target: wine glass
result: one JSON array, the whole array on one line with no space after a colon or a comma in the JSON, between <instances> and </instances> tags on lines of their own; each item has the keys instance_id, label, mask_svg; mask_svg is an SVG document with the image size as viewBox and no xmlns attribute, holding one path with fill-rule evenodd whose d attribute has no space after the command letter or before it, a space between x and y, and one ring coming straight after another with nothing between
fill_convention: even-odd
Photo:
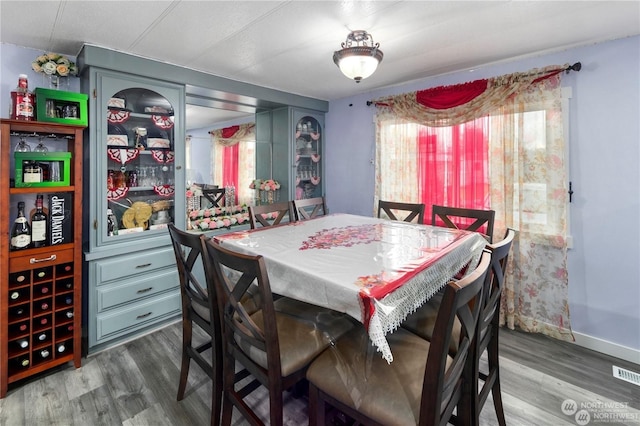
<instances>
[{"instance_id":1,"label":"wine glass","mask_svg":"<svg viewBox=\"0 0 640 426\"><path fill-rule=\"evenodd\" d=\"M22 136L21 135L19 143L17 144L15 148L15 152L31 152L31 148L29 144L26 143L26 137Z\"/></svg>"},{"instance_id":2,"label":"wine glass","mask_svg":"<svg viewBox=\"0 0 640 426\"><path fill-rule=\"evenodd\" d=\"M34 148L34 152L48 152L48 148L43 144L44 136L39 136L39 144Z\"/></svg>"}]
</instances>

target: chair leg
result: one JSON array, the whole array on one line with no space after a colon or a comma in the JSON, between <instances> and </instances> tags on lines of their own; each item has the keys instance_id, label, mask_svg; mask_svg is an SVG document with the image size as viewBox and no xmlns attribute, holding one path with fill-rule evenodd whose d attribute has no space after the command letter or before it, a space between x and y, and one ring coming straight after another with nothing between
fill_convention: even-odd
<instances>
[{"instance_id":1,"label":"chair leg","mask_svg":"<svg viewBox=\"0 0 640 426\"><path fill-rule=\"evenodd\" d=\"M499 346L498 337L499 330L496 327L493 331L493 335L487 349L488 351L488 360L489 372L493 374L495 378L491 389L492 397L499 426L505 426L506 422L504 414L503 405L501 395L499 363L499 354L498 350Z\"/></svg>"},{"instance_id":2,"label":"chair leg","mask_svg":"<svg viewBox=\"0 0 640 426\"><path fill-rule=\"evenodd\" d=\"M177 396L177 401L183 400L186 387L190 365L190 357L188 353L187 348L191 347L192 341L192 324L190 320L186 318L183 318L183 334L182 357L180 376L180 378Z\"/></svg>"},{"instance_id":3,"label":"chair leg","mask_svg":"<svg viewBox=\"0 0 640 426\"><path fill-rule=\"evenodd\" d=\"M211 426L217 426L220 424L220 418L222 405L223 391L223 379L222 356L220 344L213 339L212 342L212 358L211 363L213 370L212 393L211 418Z\"/></svg>"},{"instance_id":4,"label":"chair leg","mask_svg":"<svg viewBox=\"0 0 640 426\"><path fill-rule=\"evenodd\" d=\"M273 426L283 426L283 391L282 387L271 384L269 389L270 395L269 394L270 404L270 424Z\"/></svg>"},{"instance_id":5,"label":"chair leg","mask_svg":"<svg viewBox=\"0 0 640 426\"><path fill-rule=\"evenodd\" d=\"M320 399L319 394L319 389L310 383L309 386L309 409L308 407L309 415L309 426L325 425L325 406L324 401Z\"/></svg>"},{"instance_id":6,"label":"chair leg","mask_svg":"<svg viewBox=\"0 0 640 426\"><path fill-rule=\"evenodd\" d=\"M225 354L224 359L222 359L223 365L222 396L222 413L221 426L227 426L231 425L233 409L233 404L230 394L234 391L235 385L235 359L229 354Z\"/></svg>"}]
</instances>

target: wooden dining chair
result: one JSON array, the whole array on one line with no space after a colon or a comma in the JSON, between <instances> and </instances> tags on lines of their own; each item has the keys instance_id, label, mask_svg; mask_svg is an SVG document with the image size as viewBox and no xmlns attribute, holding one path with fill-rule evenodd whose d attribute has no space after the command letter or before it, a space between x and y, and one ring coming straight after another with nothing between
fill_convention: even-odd
<instances>
[{"instance_id":1,"label":"wooden dining chair","mask_svg":"<svg viewBox=\"0 0 640 426\"><path fill-rule=\"evenodd\" d=\"M389 364L373 351L364 327L357 328L346 334L312 363L307 372L310 405L309 410L310 426L325 425L326 405L332 406L361 424L372 425L418 424L423 425L446 425L457 406L456 418L463 424L470 424L472 404L469 392L465 389L469 384L472 372L472 343L480 311L480 303L483 285L490 261L490 254L484 253L476 269L460 281L447 283L435 326L434 338L429 342L401 328L386 336L393 355L393 361ZM453 337L454 318L461 324L461 341L456 355L449 355L449 342Z\"/></svg>"},{"instance_id":2,"label":"wooden dining chair","mask_svg":"<svg viewBox=\"0 0 640 426\"><path fill-rule=\"evenodd\" d=\"M174 251L179 276L182 304L182 330L183 334L181 366L177 397L178 402L183 399L186 387L191 360L195 361L212 380L211 425L218 425L221 411L222 386L221 329L218 311L218 306L214 296L216 292L211 292L204 283L197 279L195 267L202 267L202 245L199 235L185 232L178 229L172 223L168 227ZM194 323L202 329L208 336L207 340L199 346L193 346L192 336ZM211 348L210 358L206 358L203 353Z\"/></svg>"},{"instance_id":3,"label":"wooden dining chair","mask_svg":"<svg viewBox=\"0 0 640 426\"><path fill-rule=\"evenodd\" d=\"M431 224L434 226L441 226L458 229L463 229L480 232L485 236L490 243L492 242L495 214L495 210L485 210L477 209L459 208L437 205L432 205L432 215Z\"/></svg>"},{"instance_id":4,"label":"wooden dining chair","mask_svg":"<svg viewBox=\"0 0 640 426\"><path fill-rule=\"evenodd\" d=\"M481 412L489 394L491 392L499 426L506 425L501 395L499 365L499 314L500 304L508 258L516 234L513 229L507 229L505 236L500 242L487 245L491 255L491 264L483 292L483 300L478 325L477 337L474 349L474 376L482 381L482 385L477 393L477 397L474 401L473 413L477 424ZM488 369L487 373L480 371L480 359L487 350Z\"/></svg>"},{"instance_id":5,"label":"wooden dining chair","mask_svg":"<svg viewBox=\"0 0 640 426\"><path fill-rule=\"evenodd\" d=\"M515 230L508 229L503 240L495 244L488 244L486 250L491 256L491 262L484 286L481 311L476 334L477 338L473 344L474 375L477 379L474 383L478 383L478 378L484 384L478 391L477 386L471 392L478 396L472 400L474 406L472 411L477 422L480 414L490 392L492 395L498 421L501 426L505 426L505 421L500 389L498 341L499 331L499 307L502 289L504 284L504 274L509 254L515 235ZM435 324L442 301L443 293L439 292L413 313L408 316L402 324L403 328L427 340L432 340L435 332ZM455 355L459 348L460 324L456 321L453 328L454 338L450 342L449 353ZM488 373L479 371L480 359L487 350L488 364Z\"/></svg>"},{"instance_id":6,"label":"wooden dining chair","mask_svg":"<svg viewBox=\"0 0 640 426\"><path fill-rule=\"evenodd\" d=\"M263 256L249 256L228 250L212 240L203 240L207 277L212 276L218 293L219 308L222 314L223 350L223 396L222 425L231 424L233 408L237 408L247 422L253 425L263 425L263 420L251 407L245 398L261 385L267 388L269 397L269 420L271 425L278 426L283 424L283 392L304 379L307 368L311 361L334 341L352 328L354 322L345 315L284 297L274 302ZM251 286L257 286L261 303L260 309L252 314L248 312L241 299ZM252 380L248 382L235 373L238 364L252 375Z\"/></svg>"},{"instance_id":7,"label":"wooden dining chair","mask_svg":"<svg viewBox=\"0 0 640 426\"><path fill-rule=\"evenodd\" d=\"M327 214L327 210L325 201L324 197L314 197L316 198L301 199L292 201L293 205L294 212L297 220L306 220L314 218L319 216L323 216Z\"/></svg>"},{"instance_id":8,"label":"wooden dining chair","mask_svg":"<svg viewBox=\"0 0 640 426\"><path fill-rule=\"evenodd\" d=\"M253 206L249 206L250 225L252 230L261 227L265 227L280 224L285 217L290 222L295 221L296 216L295 215L292 203L287 201L270 204L259 205ZM267 219L267 214L272 216L271 220Z\"/></svg>"},{"instance_id":9,"label":"wooden dining chair","mask_svg":"<svg viewBox=\"0 0 640 426\"><path fill-rule=\"evenodd\" d=\"M399 220L407 222L413 222L415 218L416 222L420 224L424 223L424 215L425 205L420 203L405 203L386 201L379 200L378 207L377 217L382 218L386 217L392 220ZM400 216L399 212L404 212L405 216Z\"/></svg>"}]
</instances>

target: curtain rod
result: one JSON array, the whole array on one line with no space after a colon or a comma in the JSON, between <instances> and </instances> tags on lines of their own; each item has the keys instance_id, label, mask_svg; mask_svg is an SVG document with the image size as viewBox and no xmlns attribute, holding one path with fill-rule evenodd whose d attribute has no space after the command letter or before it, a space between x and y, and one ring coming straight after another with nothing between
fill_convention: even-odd
<instances>
[{"instance_id":1,"label":"curtain rod","mask_svg":"<svg viewBox=\"0 0 640 426\"><path fill-rule=\"evenodd\" d=\"M564 70L567 74L571 71L577 72L581 70L581 62L577 62L572 65L569 65L562 69L563 72ZM376 101L374 100L370 100L366 101L366 106L370 106L376 103ZM535 73L538 74L543 74L541 73Z\"/></svg>"}]
</instances>

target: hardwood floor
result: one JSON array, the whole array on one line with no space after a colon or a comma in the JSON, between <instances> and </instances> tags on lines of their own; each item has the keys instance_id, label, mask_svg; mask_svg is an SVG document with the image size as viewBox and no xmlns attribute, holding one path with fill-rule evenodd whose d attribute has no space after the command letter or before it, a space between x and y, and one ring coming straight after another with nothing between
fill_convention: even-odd
<instances>
[{"instance_id":1,"label":"hardwood floor","mask_svg":"<svg viewBox=\"0 0 640 426\"><path fill-rule=\"evenodd\" d=\"M172 425L209 425L210 380L196 364L192 363L184 401L176 401L180 359L181 331L179 322L159 331L84 359L82 368L74 369L71 364L10 388L8 396L0 401L0 426L76 425L80 426L97 425L151 426ZM640 372L638 365L539 335L503 330L500 335L502 396L508 425L576 425L581 424L640 425L640 387L612 377L612 365ZM297 426L307 424L307 400L287 394L285 401L285 424ZM575 400L578 409L585 408L590 418L583 417L580 424L573 415L562 414L562 402L568 399ZM497 424L492 403L490 399L482 412L481 425ZM265 414L268 409L267 395L263 392L253 397L253 403L260 405ZM234 412L234 425L244 425L244 421Z\"/></svg>"}]
</instances>

